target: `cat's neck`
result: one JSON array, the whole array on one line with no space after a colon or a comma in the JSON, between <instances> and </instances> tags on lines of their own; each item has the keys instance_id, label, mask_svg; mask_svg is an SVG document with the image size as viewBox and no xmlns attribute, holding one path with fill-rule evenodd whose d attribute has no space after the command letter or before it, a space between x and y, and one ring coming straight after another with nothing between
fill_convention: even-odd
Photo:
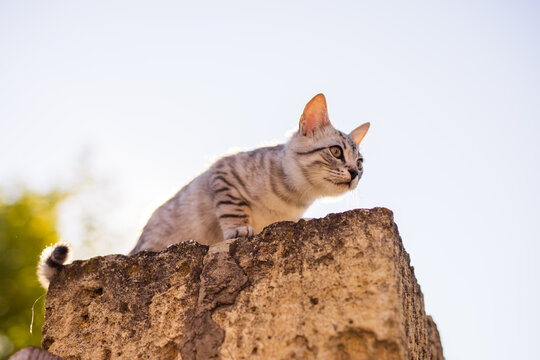
<instances>
[{"instance_id":1,"label":"cat's neck","mask_svg":"<svg viewBox=\"0 0 540 360\"><path fill-rule=\"evenodd\" d=\"M306 174L302 169L298 160L298 156L293 149L285 144L282 150L283 154L281 164L283 172L286 176L283 180L289 188L295 189L296 194L297 196L298 204L306 208L310 206L317 198L321 197L321 195L317 190L313 183L306 178Z\"/></svg>"}]
</instances>

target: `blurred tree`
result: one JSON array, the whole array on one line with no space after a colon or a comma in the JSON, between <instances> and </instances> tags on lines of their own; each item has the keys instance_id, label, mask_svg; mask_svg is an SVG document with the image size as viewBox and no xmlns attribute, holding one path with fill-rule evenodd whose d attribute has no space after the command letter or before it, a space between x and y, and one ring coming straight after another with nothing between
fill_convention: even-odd
<instances>
[{"instance_id":1,"label":"blurred tree","mask_svg":"<svg viewBox=\"0 0 540 360\"><path fill-rule=\"evenodd\" d=\"M44 298L40 299L35 306L35 314L32 335L29 329L31 321L31 311L34 301L44 294L45 290L39 285L36 275L36 267L41 251L47 246L58 241L57 224L57 206L68 194L58 191L52 191L46 194L39 194L25 189L13 200L6 201L0 194L0 359L6 359L13 352L25 346L32 345L40 346L41 332L44 316Z\"/></svg>"}]
</instances>

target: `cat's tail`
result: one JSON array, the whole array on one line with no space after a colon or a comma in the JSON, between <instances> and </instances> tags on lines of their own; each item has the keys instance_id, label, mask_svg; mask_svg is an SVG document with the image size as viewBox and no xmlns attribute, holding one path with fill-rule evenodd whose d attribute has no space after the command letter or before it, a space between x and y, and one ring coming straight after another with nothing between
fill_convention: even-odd
<instances>
[{"instance_id":1,"label":"cat's tail","mask_svg":"<svg viewBox=\"0 0 540 360\"><path fill-rule=\"evenodd\" d=\"M46 289L48 288L50 282L64 266L63 264L67 261L71 251L69 244L65 243L58 243L44 249L41 255L37 271L38 279L42 286Z\"/></svg>"}]
</instances>

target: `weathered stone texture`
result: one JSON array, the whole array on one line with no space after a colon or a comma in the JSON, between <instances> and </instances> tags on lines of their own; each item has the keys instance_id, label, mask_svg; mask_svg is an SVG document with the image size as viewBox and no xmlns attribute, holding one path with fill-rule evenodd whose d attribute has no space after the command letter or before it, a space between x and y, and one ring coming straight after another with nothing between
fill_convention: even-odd
<instances>
[{"instance_id":1,"label":"weathered stone texture","mask_svg":"<svg viewBox=\"0 0 540 360\"><path fill-rule=\"evenodd\" d=\"M65 359L291 359L443 359L438 332L432 319L424 313L423 297L389 210L377 208L329 215L323 219L273 224L253 239L241 239L209 248L193 243L178 244L160 253L144 252L131 257L114 255L76 262L66 267L50 285L46 303L46 320L43 330L43 347Z\"/></svg>"},{"instance_id":2,"label":"weathered stone texture","mask_svg":"<svg viewBox=\"0 0 540 360\"><path fill-rule=\"evenodd\" d=\"M178 353L178 345L187 333L184 325L192 310L196 307L199 290L199 279L207 247L188 243L173 247L164 253L145 253L132 257L114 255L93 258L87 261L77 261L66 267L50 285L46 301L45 323L42 330L43 334L42 344L45 349L66 359L110 359L114 358L135 359L161 359L174 358Z\"/></svg>"}]
</instances>

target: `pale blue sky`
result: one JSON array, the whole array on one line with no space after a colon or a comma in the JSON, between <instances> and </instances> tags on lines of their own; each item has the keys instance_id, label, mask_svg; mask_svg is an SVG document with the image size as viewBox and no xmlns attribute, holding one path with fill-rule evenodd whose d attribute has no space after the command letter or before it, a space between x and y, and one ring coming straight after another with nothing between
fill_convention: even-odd
<instances>
[{"instance_id":1,"label":"pale blue sky","mask_svg":"<svg viewBox=\"0 0 540 360\"><path fill-rule=\"evenodd\" d=\"M364 142L365 174L356 192L335 201L317 202L306 214L309 218L358 207L384 206L391 208L425 296L426 308L438 324L447 359L539 359L540 314L539 215L540 152L537 139L540 129L540 6L533 1L415 1L403 2L327 1L222 2L106 1L77 2L59 1L0 1L0 186L6 188L19 181L41 190L73 181L82 155L89 153L87 167L102 182L66 203L62 212L62 234L68 241L79 242L81 218L90 212L117 243L96 245L96 251L128 252L151 211L222 154L236 148L248 149L272 142L285 140L285 133L296 126L304 104L318 92L326 93L331 121L345 132L368 120L373 124Z\"/></svg>"}]
</instances>

